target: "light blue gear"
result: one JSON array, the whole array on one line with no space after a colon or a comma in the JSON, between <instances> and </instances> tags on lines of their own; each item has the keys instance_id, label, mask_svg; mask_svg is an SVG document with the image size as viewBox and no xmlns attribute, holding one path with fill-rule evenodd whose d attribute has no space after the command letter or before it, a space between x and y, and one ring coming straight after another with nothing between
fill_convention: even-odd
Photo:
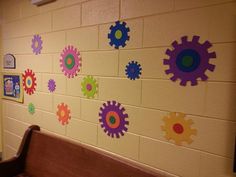
<instances>
[{"instance_id":1,"label":"light blue gear","mask_svg":"<svg viewBox=\"0 0 236 177\"><path fill-rule=\"evenodd\" d=\"M113 46L117 49L119 49L120 46L125 47L126 45L126 41L130 39L129 35L128 37L128 32L130 31L129 27L126 27L126 23L124 22L116 21L115 24L115 26L112 25L110 28L110 33L108 35L109 40L110 38L110 43L108 43L112 46L115 45Z\"/></svg>"}]
</instances>

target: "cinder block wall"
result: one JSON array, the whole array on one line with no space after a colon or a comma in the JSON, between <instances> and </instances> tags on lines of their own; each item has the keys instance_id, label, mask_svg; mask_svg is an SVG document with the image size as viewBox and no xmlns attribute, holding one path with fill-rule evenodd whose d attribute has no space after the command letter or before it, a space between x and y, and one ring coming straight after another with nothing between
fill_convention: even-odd
<instances>
[{"instance_id":1,"label":"cinder block wall","mask_svg":"<svg viewBox=\"0 0 236 177\"><path fill-rule=\"evenodd\" d=\"M26 69L30 68L36 73L37 83L36 93L32 95L24 94L24 104L6 100L2 100L3 111L4 159L14 156L25 130L30 124L39 124L43 130L115 153L171 174L183 177L233 177L232 168L232 159L234 151L236 104L236 19L236 0L86 0L58 0L54 3L39 7L32 6L28 0L2 0L3 6L3 19L2 32L3 54L10 53L14 54L16 58L16 69L2 71L23 73ZM193 35L200 35L200 43L209 40L213 45L208 52L216 52L217 57L209 62L217 66L214 72L205 72L209 79L205 82L199 81L197 86L180 86L178 81L172 82L169 75L164 74L167 68L163 63L163 59L168 57L165 53L167 49L171 47L172 42L176 40L180 43L181 37L186 35L191 39ZM129 117L128 132L119 139L108 137L100 126L98 113L101 106L106 100L115 100L121 103ZM192 128L197 129L197 136L191 136L194 142L190 144L184 143L180 146L175 145L173 141L167 141L161 127L164 123L162 118L170 112L181 112L186 114L186 118L193 121ZM66 78L62 72L59 63L60 55L65 46L71 44L79 49L82 57L82 69L78 76L73 79ZM117 50L110 46L108 37L109 28L117 20L125 21L130 29L130 38L125 48ZM86 75L92 75L97 79L99 86L99 91L94 99L86 99L81 90L81 82ZM130 60L136 60L142 65L142 72L141 78L134 81L129 80L125 74L125 67ZM67 103L71 111L71 119L68 125L62 126L56 117L57 105L62 102ZM43 48L41 55L34 55L31 48L31 41L35 33L42 36ZM53 94L48 91L47 82L52 78L56 81L56 90ZM34 103L36 110L34 115L28 114L28 103Z\"/></svg>"}]
</instances>

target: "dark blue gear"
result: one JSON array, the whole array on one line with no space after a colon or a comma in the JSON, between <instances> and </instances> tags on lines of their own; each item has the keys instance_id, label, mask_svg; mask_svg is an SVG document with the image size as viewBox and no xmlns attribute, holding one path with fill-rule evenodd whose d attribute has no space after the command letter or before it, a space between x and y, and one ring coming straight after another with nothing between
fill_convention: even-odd
<instances>
[{"instance_id":1,"label":"dark blue gear","mask_svg":"<svg viewBox=\"0 0 236 177\"><path fill-rule=\"evenodd\" d=\"M110 43L108 43L112 46L115 45L113 46L117 49L119 49L120 46L125 47L126 45L126 41L130 39L130 36L129 38L128 33L130 30L127 26L126 28L126 23L124 22L117 21L114 23L116 23L114 27L113 24L110 28L110 33L108 35L109 40L110 38Z\"/></svg>"},{"instance_id":2,"label":"dark blue gear","mask_svg":"<svg viewBox=\"0 0 236 177\"><path fill-rule=\"evenodd\" d=\"M136 61L132 61L127 65L126 66L126 71L125 69L127 77L131 80L139 79L141 74L141 69L142 71L141 65Z\"/></svg>"}]
</instances>

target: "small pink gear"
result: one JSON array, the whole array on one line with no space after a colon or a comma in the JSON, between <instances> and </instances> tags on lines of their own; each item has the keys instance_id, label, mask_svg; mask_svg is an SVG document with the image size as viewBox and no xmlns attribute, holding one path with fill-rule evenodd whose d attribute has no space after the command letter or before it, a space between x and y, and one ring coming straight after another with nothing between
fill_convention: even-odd
<instances>
[{"instance_id":1,"label":"small pink gear","mask_svg":"<svg viewBox=\"0 0 236 177\"><path fill-rule=\"evenodd\" d=\"M67 46L69 47L65 47L61 55L60 64L60 65L62 68L62 72L64 72L65 76L69 77L67 78L72 78L78 74L76 73L80 71L81 63L81 58L80 53L77 49L70 45Z\"/></svg>"}]
</instances>

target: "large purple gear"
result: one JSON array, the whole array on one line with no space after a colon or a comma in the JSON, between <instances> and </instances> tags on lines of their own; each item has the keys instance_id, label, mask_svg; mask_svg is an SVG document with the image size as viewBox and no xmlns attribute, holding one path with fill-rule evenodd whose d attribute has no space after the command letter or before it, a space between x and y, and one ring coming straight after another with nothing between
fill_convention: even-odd
<instances>
[{"instance_id":1,"label":"large purple gear","mask_svg":"<svg viewBox=\"0 0 236 177\"><path fill-rule=\"evenodd\" d=\"M32 45L31 46L33 50L33 54L34 53L37 55L41 53L42 48L42 44L43 42L40 35L34 35L32 41Z\"/></svg>"},{"instance_id":2,"label":"large purple gear","mask_svg":"<svg viewBox=\"0 0 236 177\"><path fill-rule=\"evenodd\" d=\"M61 55L60 64L61 62L60 66L62 67L62 71L68 78L72 78L78 74L76 73L80 71L81 63L81 58L80 53L77 49L70 45L67 47L65 47Z\"/></svg>"},{"instance_id":3,"label":"large purple gear","mask_svg":"<svg viewBox=\"0 0 236 177\"><path fill-rule=\"evenodd\" d=\"M50 92L54 92L56 88L56 84L54 80L52 79L51 78L48 82L48 89Z\"/></svg>"},{"instance_id":4,"label":"large purple gear","mask_svg":"<svg viewBox=\"0 0 236 177\"><path fill-rule=\"evenodd\" d=\"M126 125L129 125L129 123L126 119L128 118L128 114L124 114L125 108L120 106L122 105L121 104L115 101L108 101L102 105L104 106L100 108L101 113L100 111L99 115L100 117L99 122L101 123L101 127L103 128L105 133L107 133L107 135L112 137L113 139L115 134L116 138L120 138L120 135L124 136L124 132L127 132L128 129L127 129Z\"/></svg>"},{"instance_id":5,"label":"large purple gear","mask_svg":"<svg viewBox=\"0 0 236 177\"><path fill-rule=\"evenodd\" d=\"M212 45L209 41L206 41L202 44L199 43L199 36L193 36L192 41L187 41L187 36L183 36L181 39L182 43L178 44L177 40L173 42L172 45L174 49L173 50L167 49L165 54L169 55L169 59L164 59L164 65L169 65L169 69L165 70L166 74L168 74L172 73L174 75L170 78L172 81L176 81L177 79L181 79L180 86L185 86L186 85L188 81L190 81L192 86L198 85L197 84L197 79L200 78L204 81L208 79L209 78L205 75L205 71L208 70L213 72L215 68L215 65L209 63L210 58L216 58L216 54L215 52L209 53L208 50Z\"/></svg>"}]
</instances>

